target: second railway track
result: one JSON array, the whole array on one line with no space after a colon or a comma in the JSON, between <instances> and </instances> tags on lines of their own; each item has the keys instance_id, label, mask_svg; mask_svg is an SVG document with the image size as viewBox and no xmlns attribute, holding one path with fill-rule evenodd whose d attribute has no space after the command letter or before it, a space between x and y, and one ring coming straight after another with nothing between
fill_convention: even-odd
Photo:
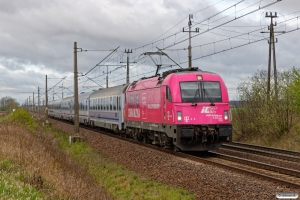
<instances>
[{"instance_id":1,"label":"second railway track","mask_svg":"<svg viewBox=\"0 0 300 200\"><path fill-rule=\"evenodd\" d=\"M222 145L222 149L227 149L254 154L270 157L284 160L296 162L300 163L300 152L291 151L287 150L280 149L267 147L263 146L254 145L243 143L231 142L233 143L226 143Z\"/></svg>"}]
</instances>

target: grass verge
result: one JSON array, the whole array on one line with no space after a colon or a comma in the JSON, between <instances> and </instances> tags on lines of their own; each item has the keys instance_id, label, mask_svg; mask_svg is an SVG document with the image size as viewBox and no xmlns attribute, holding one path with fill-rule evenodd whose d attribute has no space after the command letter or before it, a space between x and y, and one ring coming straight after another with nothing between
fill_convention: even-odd
<instances>
[{"instance_id":1,"label":"grass verge","mask_svg":"<svg viewBox=\"0 0 300 200\"><path fill-rule=\"evenodd\" d=\"M76 143L69 145L68 135L61 133L63 132L56 131L55 138L59 138L59 146L84 167L96 180L101 186L105 188L112 197L116 199L135 199L168 200L195 199L194 195L188 193L186 190L178 188L171 187L164 184L160 183L150 180L143 176L139 174L133 172L127 169L123 166L113 162L108 158L104 155L102 155L97 152L85 143Z\"/></svg>"},{"instance_id":2,"label":"grass verge","mask_svg":"<svg viewBox=\"0 0 300 200\"><path fill-rule=\"evenodd\" d=\"M44 199L46 198L45 194L41 191L40 191L29 183L24 183L24 177L28 176L22 171L22 167L13 161L0 157L0 199Z\"/></svg>"}]
</instances>

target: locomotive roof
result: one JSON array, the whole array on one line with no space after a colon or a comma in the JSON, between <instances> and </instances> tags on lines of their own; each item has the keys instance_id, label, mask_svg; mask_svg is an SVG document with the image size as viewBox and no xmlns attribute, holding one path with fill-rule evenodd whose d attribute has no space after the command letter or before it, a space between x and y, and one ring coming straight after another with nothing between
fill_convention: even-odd
<instances>
[{"instance_id":1,"label":"locomotive roof","mask_svg":"<svg viewBox=\"0 0 300 200\"><path fill-rule=\"evenodd\" d=\"M90 98L93 98L106 96L111 95L115 95L123 93L126 88L127 88L128 84L124 84L122 85L116 86L108 88L101 89L94 92L90 95Z\"/></svg>"},{"instance_id":2,"label":"locomotive roof","mask_svg":"<svg viewBox=\"0 0 300 200\"><path fill-rule=\"evenodd\" d=\"M181 73L179 74L188 73L199 72L212 74L216 74L217 73L207 71L203 71L200 69L197 68L199 67L194 67L190 68L176 69L166 71L162 73L162 78L164 78L170 74L175 73Z\"/></svg>"}]
</instances>

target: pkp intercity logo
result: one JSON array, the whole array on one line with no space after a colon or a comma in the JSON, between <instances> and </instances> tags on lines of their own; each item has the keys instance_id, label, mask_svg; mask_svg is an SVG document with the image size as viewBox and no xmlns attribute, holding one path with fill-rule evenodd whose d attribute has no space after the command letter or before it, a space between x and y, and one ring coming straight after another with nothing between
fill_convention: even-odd
<instances>
[{"instance_id":1,"label":"pkp intercity logo","mask_svg":"<svg viewBox=\"0 0 300 200\"><path fill-rule=\"evenodd\" d=\"M213 114L217 112L216 111L217 107L213 106L203 106L202 111L201 109L201 113Z\"/></svg>"}]
</instances>

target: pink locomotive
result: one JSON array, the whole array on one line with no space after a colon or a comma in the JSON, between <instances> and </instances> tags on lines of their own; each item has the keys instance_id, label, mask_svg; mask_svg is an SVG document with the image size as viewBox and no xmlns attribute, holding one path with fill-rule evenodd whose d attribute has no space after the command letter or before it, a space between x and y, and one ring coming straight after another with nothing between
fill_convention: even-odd
<instances>
[{"instance_id":1,"label":"pink locomotive","mask_svg":"<svg viewBox=\"0 0 300 200\"><path fill-rule=\"evenodd\" d=\"M126 130L126 135L138 140L169 148L174 148L175 150L190 151L203 151L217 149L221 146L222 142L227 141L232 133L232 128L230 118L230 111L228 94L226 86L220 76L216 73L200 71L196 68L183 69L171 70L163 73L162 76L156 76L139 80L134 82L128 86L125 93L124 116L124 127Z\"/></svg>"}]
</instances>

